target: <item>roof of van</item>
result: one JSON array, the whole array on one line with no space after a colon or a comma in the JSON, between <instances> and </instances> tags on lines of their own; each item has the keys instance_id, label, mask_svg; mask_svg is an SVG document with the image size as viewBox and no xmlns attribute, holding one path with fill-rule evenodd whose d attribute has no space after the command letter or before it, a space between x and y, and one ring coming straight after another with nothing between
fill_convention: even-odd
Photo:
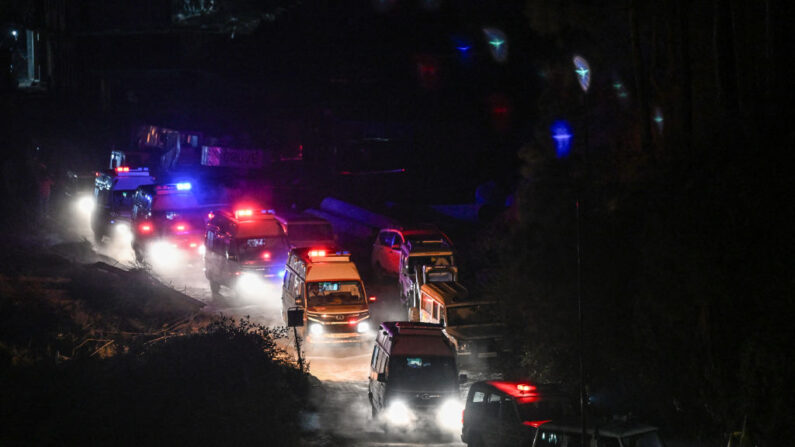
<instances>
[{"instance_id":1,"label":"roof of van","mask_svg":"<svg viewBox=\"0 0 795 447\"><path fill-rule=\"evenodd\" d=\"M337 261L327 262L319 261L321 262L313 262L308 265L308 270L306 276L306 281L327 281L350 280L360 280L360 275L354 263L350 261L342 262Z\"/></svg>"},{"instance_id":2,"label":"roof of van","mask_svg":"<svg viewBox=\"0 0 795 447\"><path fill-rule=\"evenodd\" d=\"M380 330L392 337L390 355L422 355L445 356L455 356L455 351L449 340L443 332L441 325L425 323L401 322L383 322Z\"/></svg>"}]
</instances>

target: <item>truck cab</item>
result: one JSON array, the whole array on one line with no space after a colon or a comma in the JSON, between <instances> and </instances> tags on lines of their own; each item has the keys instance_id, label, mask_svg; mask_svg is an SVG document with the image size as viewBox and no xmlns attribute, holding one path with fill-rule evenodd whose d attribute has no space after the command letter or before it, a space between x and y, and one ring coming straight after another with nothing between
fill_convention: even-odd
<instances>
[{"instance_id":1,"label":"truck cab","mask_svg":"<svg viewBox=\"0 0 795 447\"><path fill-rule=\"evenodd\" d=\"M255 293L264 287L266 280L280 280L283 276L289 248L287 240L281 226L274 216L273 210L246 207L234 210L217 210L209 213L210 220L207 225L204 238L205 256L205 276L209 280L212 293L217 295L222 285L241 293Z\"/></svg>"},{"instance_id":2,"label":"truck cab","mask_svg":"<svg viewBox=\"0 0 795 447\"><path fill-rule=\"evenodd\" d=\"M283 317L287 322L287 310L297 308L304 309L304 335L308 342L315 343L344 342L362 342L371 336L369 302L374 301L375 297L367 298L365 288L355 264L351 261L350 252L339 250L333 247L323 248L300 248L291 250L287 262L283 283L282 297Z\"/></svg>"},{"instance_id":3,"label":"truck cab","mask_svg":"<svg viewBox=\"0 0 795 447\"><path fill-rule=\"evenodd\" d=\"M443 325L446 334L455 347L459 366L477 364L497 358L503 347L503 324L500 315L499 303L491 300L476 299L470 296L466 288L457 282L435 282L423 284L420 288L419 298L414 307L409 308L410 320Z\"/></svg>"},{"instance_id":4,"label":"truck cab","mask_svg":"<svg viewBox=\"0 0 795 447\"><path fill-rule=\"evenodd\" d=\"M400 321L382 323L377 333L370 364L368 391L373 417L390 427L404 428L410 425L418 424L433 428L449 429L453 432L459 431L463 405L460 400L459 384L467 379L458 375L454 346L445 335L441 326L436 324Z\"/></svg>"},{"instance_id":5,"label":"truck cab","mask_svg":"<svg viewBox=\"0 0 795 447\"><path fill-rule=\"evenodd\" d=\"M151 185L155 183L155 178L150 175L148 168L131 168L127 166L119 166L114 169L96 173L94 184L94 207L91 216L91 225L95 240L102 243L104 236L112 237L117 231L125 231L129 234L133 201L133 197L138 187L145 185Z\"/></svg>"},{"instance_id":6,"label":"truck cab","mask_svg":"<svg viewBox=\"0 0 795 447\"><path fill-rule=\"evenodd\" d=\"M408 240L401 246L400 267L398 278L400 294L403 301L409 305L417 299L419 289L421 285L430 282L456 281L458 277L458 270L455 264L454 251L444 240Z\"/></svg>"}]
</instances>

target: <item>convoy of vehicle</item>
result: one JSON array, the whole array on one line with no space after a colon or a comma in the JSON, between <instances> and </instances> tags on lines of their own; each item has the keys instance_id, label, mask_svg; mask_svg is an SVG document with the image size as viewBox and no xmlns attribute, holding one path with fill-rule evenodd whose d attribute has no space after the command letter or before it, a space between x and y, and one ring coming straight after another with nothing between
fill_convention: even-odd
<instances>
[{"instance_id":1,"label":"convoy of vehicle","mask_svg":"<svg viewBox=\"0 0 795 447\"><path fill-rule=\"evenodd\" d=\"M173 263L203 259L204 274L215 297L224 286L239 294L255 293L270 285L280 284L282 316L286 323L300 309L303 320L300 336L309 343L374 343L369 370L368 395L373 417L386 428L429 427L460 434L462 441L472 446L523 445L541 447L580 445L580 426L565 419L575 414L570 398L557 387L522 381L486 380L471 384L465 402L459 398L467 376L459 373L459 367L474 368L498 357L504 349L502 320L499 302L472 296L459 281L453 244L446 234L434 227L389 227L379 230L371 250L370 263L377 276L394 278L409 321L386 321L377 328L369 307L376 299L367 295L365 285L350 252L338 246L332 223L319 217L295 212L276 213L267 207L248 204L200 203L189 181L157 182L146 167L120 166L131 159L131 154L113 151L110 170L96 173L91 224L97 242L117 231L128 230L137 260L153 259ZM662 446L654 427L615 422L587 428L592 445L609 447ZM160 141L150 136L169 129L153 129L146 141Z\"/></svg>"}]
</instances>

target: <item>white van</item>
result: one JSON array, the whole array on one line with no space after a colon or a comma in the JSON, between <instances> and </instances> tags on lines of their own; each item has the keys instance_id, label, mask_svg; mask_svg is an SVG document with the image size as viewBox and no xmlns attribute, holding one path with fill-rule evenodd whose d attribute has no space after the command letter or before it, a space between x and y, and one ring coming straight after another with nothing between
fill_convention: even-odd
<instances>
[{"instance_id":1,"label":"white van","mask_svg":"<svg viewBox=\"0 0 795 447\"><path fill-rule=\"evenodd\" d=\"M299 248L290 251L285 271L282 296L283 318L287 323L287 309L304 308L304 335L308 342L360 342L372 335L368 302L375 301L375 297L368 298L357 268L350 258L350 253L346 251L337 251L332 248Z\"/></svg>"}]
</instances>

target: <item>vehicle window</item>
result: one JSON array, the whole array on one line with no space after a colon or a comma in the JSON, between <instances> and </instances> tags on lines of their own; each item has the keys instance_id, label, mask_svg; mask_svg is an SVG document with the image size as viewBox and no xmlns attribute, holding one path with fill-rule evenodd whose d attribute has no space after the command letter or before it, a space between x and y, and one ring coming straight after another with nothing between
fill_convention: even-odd
<instances>
[{"instance_id":1,"label":"vehicle window","mask_svg":"<svg viewBox=\"0 0 795 447\"><path fill-rule=\"evenodd\" d=\"M283 237L278 236L274 237L259 237L240 239L236 239L236 246L240 262L249 261L258 261L275 260L279 253L285 253L288 249L287 243Z\"/></svg>"},{"instance_id":2,"label":"vehicle window","mask_svg":"<svg viewBox=\"0 0 795 447\"><path fill-rule=\"evenodd\" d=\"M580 447L580 435L578 434L559 433L550 431L545 431L541 430L538 434L534 447Z\"/></svg>"},{"instance_id":3,"label":"vehicle window","mask_svg":"<svg viewBox=\"0 0 795 447\"><path fill-rule=\"evenodd\" d=\"M388 358L384 352L379 349L378 356L377 367L376 372L378 373L382 373L386 372L386 371L385 367L387 362L387 358Z\"/></svg>"},{"instance_id":4,"label":"vehicle window","mask_svg":"<svg viewBox=\"0 0 795 447\"><path fill-rule=\"evenodd\" d=\"M334 235L331 225L327 223L291 223L288 228L288 237L292 240L296 241L305 240L313 240L317 241L324 240L334 240Z\"/></svg>"},{"instance_id":5,"label":"vehicle window","mask_svg":"<svg viewBox=\"0 0 795 447\"><path fill-rule=\"evenodd\" d=\"M447 313L448 325L452 326L476 324L483 324L494 323L500 321L497 304L478 304L480 305L460 306L447 307Z\"/></svg>"},{"instance_id":6,"label":"vehicle window","mask_svg":"<svg viewBox=\"0 0 795 447\"><path fill-rule=\"evenodd\" d=\"M438 320L439 316L439 307L438 303L434 302L433 305L433 318L436 320Z\"/></svg>"},{"instance_id":7,"label":"vehicle window","mask_svg":"<svg viewBox=\"0 0 795 447\"><path fill-rule=\"evenodd\" d=\"M422 309L428 313L429 314L431 314L433 309L433 303L431 299L427 297L423 297L422 304Z\"/></svg>"},{"instance_id":8,"label":"vehicle window","mask_svg":"<svg viewBox=\"0 0 795 447\"><path fill-rule=\"evenodd\" d=\"M420 383L424 387L433 388L457 383L457 376L454 358L441 356L407 356L394 356L390 359L389 366L390 381L408 386L415 386Z\"/></svg>"},{"instance_id":9,"label":"vehicle window","mask_svg":"<svg viewBox=\"0 0 795 447\"><path fill-rule=\"evenodd\" d=\"M133 205L133 191L129 190L123 191L114 191L112 196L113 200L113 209L130 209Z\"/></svg>"},{"instance_id":10,"label":"vehicle window","mask_svg":"<svg viewBox=\"0 0 795 447\"><path fill-rule=\"evenodd\" d=\"M364 295L360 281L324 281L322 282L313 282L307 283L307 290L308 306L314 306L342 305L359 304L364 303Z\"/></svg>"},{"instance_id":11,"label":"vehicle window","mask_svg":"<svg viewBox=\"0 0 795 447\"><path fill-rule=\"evenodd\" d=\"M289 290L288 287L292 278L292 273L288 271L287 271L283 278L283 288L287 290Z\"/></svg>"},{"instance_id":12,"label":"vehicle window","mask_svg":"<svg viewBox=\"0 0 795 447\"><path fill-rule=\"evenodd\" d=\"M453 262L452 256L410 256L408 262L408 267L409 271L413 271L419 266L427 265L430 266L447 266L454 265Z\"/></svg>"},{"instance_id":13,"label":"vehicle window","mask_svg":"<svg viewBox=\"0 0 795 447\"><path fill-rule=\"evenodd\" d=\"M384 246L391 246L394 238L394 233L386 231L379 234L379 243Z\"/></svg>"},{"instance_id":14,"label":"vehicle window","mask_svg":"<svg viewBox=\"0 0 795 447\"><path fill-rule=\"evenodd\" d=\"M378 346L374 346L374 347L371 359L371 367L374 371L375 369L378 356Z\"/></svg>"},{"instance_id":15,"label":"vehicle window","mask_svg":"<svg viewBox=\"0 0 795 447\"><path fill-rule=\"evenodd\" d=\"M483 403L485 395L485 393L480 391L477 391L473 393L472 399L472 403Z\"/></svg>"},{"instance_id":16,"label":"vehicle window","mask_svg":"<svg viewBox=\"0 0 795 447\"><path fill-rule=\"evenodd\" d=\"M503 397L501 404L500 413L500 418L504 421L512 423L517 423L518 419L513 403L512 399L507 397Z\"/></svg>"}]
</instances>

